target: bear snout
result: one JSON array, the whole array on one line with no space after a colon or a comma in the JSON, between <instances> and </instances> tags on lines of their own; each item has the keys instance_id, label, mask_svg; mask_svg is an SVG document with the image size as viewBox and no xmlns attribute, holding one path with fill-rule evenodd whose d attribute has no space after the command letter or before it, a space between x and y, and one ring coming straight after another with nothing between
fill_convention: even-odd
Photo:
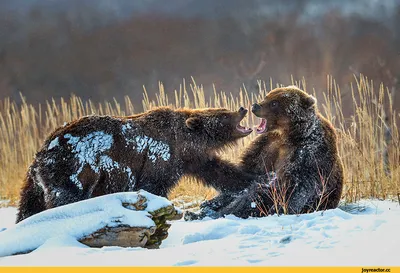
<instances>
[{"instance_id":1,"label":"bear snout","mask_svg":"<svg viewBox=\"0 0 400 273\"><path fill-rule=\"evenodd\" d=\"M240 107L238 113L239 111L239 113L242 118L247 114L248 110L246 108L242 107Z\"/></svg>"},{"instance_id":2,"label":"bear snout","mask_svg":"<svg viewBox=\"0 0 400 273\"><path fill-rule=\"evenodd\" d=\"M259 104L255 103L252 105L252 112L255 114L261 110L261 106Z\"/></svg>"}]
</instances>

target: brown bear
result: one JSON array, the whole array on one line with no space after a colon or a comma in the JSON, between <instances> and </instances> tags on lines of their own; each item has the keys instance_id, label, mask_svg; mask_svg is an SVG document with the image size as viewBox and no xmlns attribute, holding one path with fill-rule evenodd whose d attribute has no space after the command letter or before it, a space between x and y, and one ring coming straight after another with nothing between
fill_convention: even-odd
<instances>
[{"instance_id":1,"label":"brown bear","mask_svg":"<svg viewBox=\"0 0 400 273\"><path fill-rule=\"evenodd\" d=\"M36 156L28 171L21 193L17 222L44 210L97 196L118 192L143 189L151 193L165 197L169 191L183 175L190 175L199 178L207 185L212 186L221 191L228 189L239 190L248 186L256 177L245 173L235 165L219 158L215 153L237 140L250 134L253 129L242 127L240 123L248 111L242 107L237 112L224 109L200 109L196 110L184 109L173 110L167 107L162 107L141 114L125 117L97 116L87 116L67 124L55 130L47 139Z\"/></svg>"},{"instance_id":2,"label":"brown bear","mask_svg":"<svg viewBox=\"0 0 400 273\"><path fill-rule=\"evenodd\" d=\"M222 194L215 198L202 204L200 216L188 215L186 219L208 216L220 217L230 213L243 218L251 216L261 216L275 213L296 214L328 209L337 208L341 196L343 181L343 167L338 154L336 133L331 123L318 112L315 98L294 86L289 86L282 88L277 88L269 92L263 101L253 104L252 111L257 117L261 118L261 122L256 131L259 135L247 148L241 157L241 167L244 172L256 175L266 175L267 184L261 185L253 184L248 188L241 192Z\"/></svg>"}]
</instances>

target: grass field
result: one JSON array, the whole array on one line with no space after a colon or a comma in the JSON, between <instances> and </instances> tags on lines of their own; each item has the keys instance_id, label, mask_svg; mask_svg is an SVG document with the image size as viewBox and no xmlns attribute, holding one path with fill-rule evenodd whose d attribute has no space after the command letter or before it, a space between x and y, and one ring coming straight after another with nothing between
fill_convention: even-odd
<instances>
[{"instance_id":1,"label":"grass field","mask_svg":"<svg viewBox=\"0 0 400 273\"><path fill-rule=\"evenodd\" d=\"M32 105L25 101L19 105L9 99L0 100L0 199L10 200L10 204L14 204L18 201L20 188L29 164L49 133L66 122L89 114L118 115L129 115L156 107L168 105L176 108L185 107L193 108L222 107L236 110L241 106L248 106L264 97L266 92L278 85L260 82L258 94L248 92L243 88L237 96L215 90L212 96L206 97L203 88L193 80L189 83L183 82L171 97L167 95L161 83L156 94L144 90L142 105L142 109L135 109L128 96L124 102L113 101L95 104L90 101L83 101L74 95L57 101L51 100L41 105ZM331 77L327 77L327 86L323 93L323 100L318 102L318 108L337 128L339 139L339 150L345 169L345 186L342 198L347 203L367 197L387 199L391 198L400 199L400 149L398 124L400 116L394 109L392 103L392 95L382 84L377 91L366 77L361 76L356 78L351 85L351 99L353 103L353 114L345 117L342 110L342 92ZM215 190L203 186L191 178L184 178L170 194L170 198L188 201L208 199L216 195ZM256 135L254 134L241 140L236 147L227 150L220 155L232 161L237 160L238 155ZM260 121L249 113L245 121L248 126L254 126ZM308 90L305 81L292 82L312 95L315 90Z\"/></svg>"}]
</instances>

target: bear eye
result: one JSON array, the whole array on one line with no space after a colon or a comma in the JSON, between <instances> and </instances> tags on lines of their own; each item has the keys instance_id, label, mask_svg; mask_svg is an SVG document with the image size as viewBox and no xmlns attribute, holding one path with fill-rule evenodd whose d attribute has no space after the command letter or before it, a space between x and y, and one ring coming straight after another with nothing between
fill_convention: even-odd
<instances>
[{"instance_id":1,"label":"bear eye","mask_svg":"<svg viewBox=\"0 0 400 273\"><path fill-rule=\"evenodd\" d=\"M279 104L278 101L275 100L270 102L270 107L273 109L277 108Z\"/></svg>"}]
</instances>

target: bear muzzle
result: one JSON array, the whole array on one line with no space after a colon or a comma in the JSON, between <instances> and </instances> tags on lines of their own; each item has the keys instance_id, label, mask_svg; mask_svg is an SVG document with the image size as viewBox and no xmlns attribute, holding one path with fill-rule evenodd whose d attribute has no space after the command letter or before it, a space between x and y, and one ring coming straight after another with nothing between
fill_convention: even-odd
<instances>
[{"instance_id":1,"label":"bear muzzle","mask_svg":"<svg viewBox=\"0 0 400 273\"><path fill-rule=\"evenodd\" d=\"M252 109L251 109L253 114L257 115L257 114L262 108L259 104L255 103L252 105Z\"/></svg>"},{"instance_id":2,"label":"bear muzzle","mask_svg":"<svg viewBox=\"0 0 400 273\"><path fill-rule=\"evenodd\" d=\"M241 134L246 135L250 134L252 131L252 129L244 126L240 125L240 121L245 117L248 111L246 108L242 107L240 107L238 111L240 115L240 119L237 125L236 126L236 130L241 133Z\"/></svg>"}]
</instances>

